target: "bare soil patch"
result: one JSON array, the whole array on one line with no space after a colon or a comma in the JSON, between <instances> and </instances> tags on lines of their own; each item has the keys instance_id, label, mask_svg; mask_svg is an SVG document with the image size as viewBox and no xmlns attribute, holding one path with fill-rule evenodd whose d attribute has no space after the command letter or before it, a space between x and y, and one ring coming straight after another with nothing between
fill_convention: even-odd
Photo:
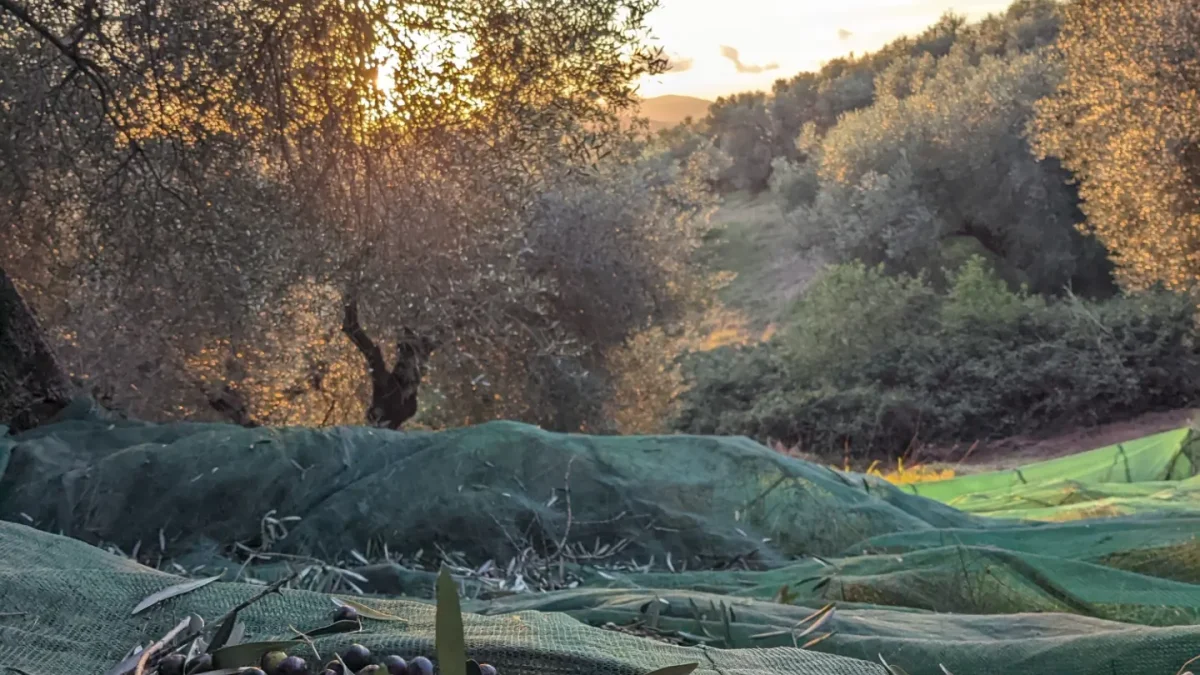
<instances>
[{"instance_id":1,"label":"bare soil patch","mask_svg":"<svg viewBox=\"0 0 1200 675\"><path fill-rule=\"evenodd\" d=\"M1187 426L1200 414L1200 408L1188 408L1169 411L1148 413L1126 420L1082 428L1076 428L1049 435L1027 435L970 444L925 448L913 453L914 460L933 465L955 466L957 473L974 473L1005 469L1091 450Z\"/></svg>"}]
</instances>

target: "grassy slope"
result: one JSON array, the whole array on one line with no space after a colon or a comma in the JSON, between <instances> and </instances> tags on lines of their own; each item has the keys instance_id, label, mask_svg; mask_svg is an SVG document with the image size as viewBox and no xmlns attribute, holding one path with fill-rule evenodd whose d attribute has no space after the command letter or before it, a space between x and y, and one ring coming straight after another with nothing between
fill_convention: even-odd
<instances>
[{"instance_id":1,"label":"grassy slope","mask_svg":"<svg viewBox=\"0 0 1200 675\"><path fill-rule=\"evenodd\" d=\"M714 268L734 272L738 276L722 291L722 300L731 308L744 312L754 327L762 328L778 319L796 295L820 268L820 262L797 250L795 232L785 221L782 213L770 194L757 195L735 194L726 197L712 220L713 231L706 258Z\"/></svg>"}]
</instances>

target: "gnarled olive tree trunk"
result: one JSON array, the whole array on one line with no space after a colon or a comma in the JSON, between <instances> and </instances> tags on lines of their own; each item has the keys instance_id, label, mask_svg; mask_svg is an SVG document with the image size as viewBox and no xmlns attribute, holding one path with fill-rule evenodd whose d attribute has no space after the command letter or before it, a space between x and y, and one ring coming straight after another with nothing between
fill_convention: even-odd
<instances>
[{"instance_id":1,"label":"gnarled olive tree trunk","mask_svg":"<svg viewBox=\"0 0 1200 675\"><path fill-rule=\"evenodd\" d=\"M74 393L70 380L59 364L32 311L21 297L17 289L4 270L0 267L0 424L7 424L12 431L20 431L34 427L50 419L68 403Z\"/></svg>"},{"instance_id":2,"label":"gnarled olive tree trunk","mask_svg":"<svg viewBox=\"0 0 1200 675\"><path fill-rule=\"evenodd\" d=\"M398 429L416 414L418 407L418 391L423 376L425 363L437 346L436 340L423 336L417 336L412 330L404 329L404 338L396 344L394 367L388 367L381 348L371 339L359 321L357 299L351 296L344 299L343 331L364 357L372 384L372 394L366 417L369 425L393 429Z\"/></svg>"}]
</instances>

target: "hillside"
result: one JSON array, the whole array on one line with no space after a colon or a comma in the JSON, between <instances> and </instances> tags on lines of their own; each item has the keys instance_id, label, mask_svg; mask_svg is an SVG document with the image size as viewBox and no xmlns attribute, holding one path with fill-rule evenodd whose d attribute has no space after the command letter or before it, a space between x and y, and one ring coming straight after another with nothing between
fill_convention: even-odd
<instances>
[{"instance_id":1,"label":"hillside","mask_svg":"<svg viewBox=\"0 0 1200 675\"><path fill-rule=\"evenodd\" d=\"M723 201L712 217L703 252L710 267L728 280L718 298L750 327L772 337L740 348L690 355L682 363L681 392L672 424L679 432L747 435L827 457L906 456L916 447L968 447L1014 436L1042 437L1196 406L1200 355L1192 340L1195 306L1179 295L1139 291L1140 281L1196 278L1194 263L1167 262L1166 231L1145 223L1136 235L1117 226L1142 217L1131 212L1125 220L1113 217L1125 206L1109 203L1096 210L1097 195L1142 194L1155 188L1134 174L1084 201L1087 176L1073 173L1069 162L1041 158L1052 150L1100 147L1126 119L1107 121L1104 133L1080 135L1082 125L1063 126L1061 118L1091 114L1063 93L1064 67L1097 93L1104 85L1088 81L1093 56L1064 65L1047 47L1066 20L1049 0L1016 3L1006 12L969 25L950 16L913 38L782 81L770 93L748 92L719 99L711 107L702 130L711 146L679 136L697 147L720 149L718 186ZM1154 373L1189 374L1162 388ZM1163 91L1182 91L1187 84L1163 84Z\"/></svg>"},{"instance_id":2,"label":"hillside","mask_svg":"<svg viewBox=\"0 0 1200 675\"><path fill-rule=\"evenodd\" d=\"M641 102L641 115L650 120L652 128L656 130L672 127L682 122L689 117L697 121L705 117L712 102L701 98L677 95L665 95L646 99Z\"/></svg>"}]
</instances>

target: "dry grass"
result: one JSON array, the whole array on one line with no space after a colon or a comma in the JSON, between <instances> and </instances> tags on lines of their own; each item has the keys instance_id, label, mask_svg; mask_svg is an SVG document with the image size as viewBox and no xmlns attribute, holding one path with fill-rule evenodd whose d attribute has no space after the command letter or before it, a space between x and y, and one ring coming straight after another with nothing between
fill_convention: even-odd
<instances>
[{"instance_id":1,"label":"dry grass","mask_svg":"<svg viewBox=\"0 0 1200 675\"><path fill-rule=\"evenodd\" d=\"M954 478L956 474L955 470L950 468L940 468L936 466L919 463L914 463L907 466L906 466L902 457L897 462L895 467L880 469L881 463L877 460L869 466L864 473L882 478L895 485L903 485L944 480Z\"/></svg>"},{"instance_id":2,"label":"dry grass","mask_svg":"<svg viewBox=\"0 0 1200 675\"><path fill-rule=\"evenodd\" d=\"M866 468L856 468L847 459L842 466L828 465L833 469L849 473L859 473L881 478L895 485L903 485L944 480L956 477L957 473L955 469L941 464L926 464L918 462L905 463L904 458L897 458L895 466L886 466L879 460L872 461ZM769 447L779 453L814 463L824 463L827 459L803 451L798 447L789 447L777 442L772 442Z\"/></svg>"}]
</instances>

